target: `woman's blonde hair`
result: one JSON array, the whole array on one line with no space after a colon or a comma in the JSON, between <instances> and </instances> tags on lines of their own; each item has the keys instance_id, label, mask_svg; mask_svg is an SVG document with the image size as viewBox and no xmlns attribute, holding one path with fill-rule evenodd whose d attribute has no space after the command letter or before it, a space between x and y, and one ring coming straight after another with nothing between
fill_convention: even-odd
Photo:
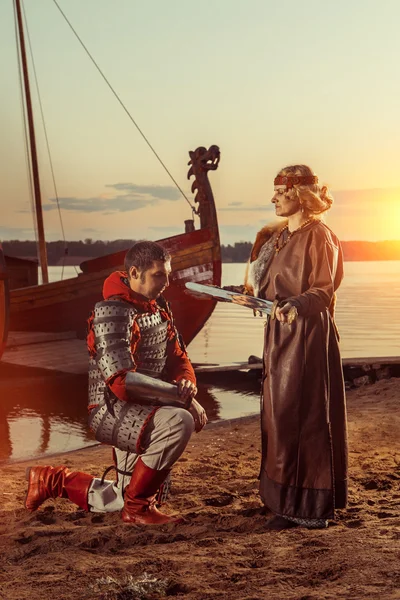
<instances>
[{"instance_id":1,"label":"woman's blonde hair","mask_svg":"<svg viewBox=\"0 0 400 600\"><path fill-rule=\"evenodd\" d=\"M293 188L302 207L307 215L314 216L320 215L329 209L334 201L326 186L320 186L316 184L311 185L294 185ZM306 165L295 165L291 166L288 166L279 171L278 176L288 176L292 175L305 176L315 176L314 172Z\"/></svg>"}]
</instances>

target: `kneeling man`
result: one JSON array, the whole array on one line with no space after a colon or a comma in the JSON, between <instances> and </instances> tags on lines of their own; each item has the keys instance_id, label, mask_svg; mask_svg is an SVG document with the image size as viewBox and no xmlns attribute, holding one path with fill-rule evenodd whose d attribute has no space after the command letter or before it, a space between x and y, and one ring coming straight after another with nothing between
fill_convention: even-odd
<instances>
[{"instance_id":1,"label":"kneeling man","mask_svg":"<svg viewBox=\"0 0 400 600\"><path fill-rule=\"evenodd\" d=\"M183 452L194 430L200 431L208 421L205 411L195 399L197 391L195 375L182 339L175 327L171 310L162 293L169 283L170 255L157 242L142 241L135 244L126 254L125 270L112 273L105 281L103 289L103 301L97 303L90 318L87 341L89 352L89 424L97 440L113 446L114 467L117 472L117 481L96 478L83 472L72 472L64 466L37 466L29 468L27 474L29 485L25 505L28 510L35 511L47 498L66 497L83 509L94 512L108 512L121 511L122 520L126 523L149 525L183 521L180 517L166 515L158 510L157 502L173 465Z\"/></svg>"}]
</instances>

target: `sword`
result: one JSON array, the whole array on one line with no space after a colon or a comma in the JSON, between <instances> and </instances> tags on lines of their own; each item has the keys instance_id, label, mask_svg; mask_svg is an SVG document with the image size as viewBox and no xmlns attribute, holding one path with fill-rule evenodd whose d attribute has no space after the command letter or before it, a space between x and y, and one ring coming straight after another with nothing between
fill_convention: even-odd
<instances>
[{"instance_id":1,"label":"sword","mask_svg":"<svg viewBox=\"0 0 400 600\"><path fill-rule=\"evenodd\" d=\"M198 295L198 294L212 297L218 301L223 302L227 302L247 307L256 312L257 311L263 315L270 315L273 319L277 304L277 301L273 302L259 298L222 289L221 287L191 282L187 282L185 285L188 290L194 294Z\"/></svg>"}]
</instances>

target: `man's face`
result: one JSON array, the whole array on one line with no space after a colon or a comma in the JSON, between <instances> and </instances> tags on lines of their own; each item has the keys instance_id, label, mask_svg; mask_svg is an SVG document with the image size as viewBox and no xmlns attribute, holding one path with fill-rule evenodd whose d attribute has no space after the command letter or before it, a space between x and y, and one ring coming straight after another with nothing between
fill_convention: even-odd
<instances>
[{"instance_id":1,"label":"man's face","mask_svg":"<svg viewBox=\"0 0 400 600\"><path fill-rule=\"evenodd\" d=\"M134 265L129 272L130 277L129 279L131 289L149 299L156 299L165 289L169 284L169 276L171 272L171 266L170 261L153 261L152 266L145 271L139 271Z\"/></svg>"}]
</instances>

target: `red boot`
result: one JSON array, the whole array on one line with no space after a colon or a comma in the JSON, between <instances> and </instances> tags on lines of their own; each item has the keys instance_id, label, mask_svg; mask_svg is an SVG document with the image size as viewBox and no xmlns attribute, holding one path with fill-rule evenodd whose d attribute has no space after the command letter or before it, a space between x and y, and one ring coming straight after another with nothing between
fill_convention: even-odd
<instances>
[{"instance_id":1,"label":"red boot","mask_svg":"<svg viewBox=\"0 0 400 600\"><path fill-rule=\"evenodd\" d=\"M56 498L58 497L67 498L72 502L78 505L78 507L88 511L88 494L90 486L93 480L92 476L82 472L72 472L67 468L63 466L56 467L48 466L36 466L27 469L28 490L25 501L25 506L28 510L33 511L37 510L42 503L49 498Z\"/></svg>"},{"instance_id":2,"label":"red boot","mask_svg":"<svg viewBox=\"0 0 400 600\"><path fill-rule=\"evenodd\" d=\"M156 506L156 494L159 488L166 478L169 472L167 469L161 470L156 470L146 466L140 457L136 463L130 482L125 490L125 502L121 515L123 522L144 525L160 525L170 523L182 523L186 521L180 516L168 516L159 511Z\"/></svg>"}]
</instances>

